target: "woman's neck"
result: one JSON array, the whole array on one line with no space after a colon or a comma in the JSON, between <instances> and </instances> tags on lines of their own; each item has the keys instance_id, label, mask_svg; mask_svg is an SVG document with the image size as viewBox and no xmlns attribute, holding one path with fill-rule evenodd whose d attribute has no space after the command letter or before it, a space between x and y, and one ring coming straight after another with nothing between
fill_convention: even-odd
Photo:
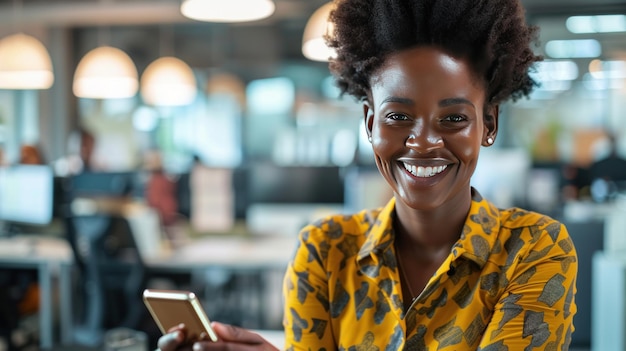
<instances>
[{"instance_id":1,"label":"woman's neck","mask_svg":"<svg viewBox=\"0 0 626 351\"><path fill-rule=\"evenodd\" d=\"M405 245L420 251L427 257L432 254L436 255L443 250L448 253L453 244L458 240L462 232L465 221L471 205L471 193L466 198L459 201L449 201L447 205L428 211L411 209L399 200L396 204L394 227L397 237L398 243Z\"/></svg>"}]
</instances>

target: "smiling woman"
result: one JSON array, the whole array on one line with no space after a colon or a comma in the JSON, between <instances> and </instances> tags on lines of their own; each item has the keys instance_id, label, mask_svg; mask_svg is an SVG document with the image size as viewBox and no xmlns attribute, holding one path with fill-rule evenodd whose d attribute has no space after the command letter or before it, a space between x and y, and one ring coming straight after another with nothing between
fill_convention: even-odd
<instances>
[{"instance_id":1,"label":"smiling woman","mask_svg":"<svg viewBox=\"0 0 626 351\"><path fill-rule=\"evenodd\" d=\"M396 194L404 199L411 208L427 210L438 209L451 213L443 207L447 204L457 206L460 202L469 207L470 195L466 190L476 165L480 146L489 137L494 138L497 130L497 111L490 107L491 111L484 111L485 91L472 77L473 73L464 61L455 59L439 49L421 46L390 55L384 66L373 74L370 96L373 103L365 102L365 115L367 131L372 137L372 145L378 167ZM450 239L455 241L459 228L454 228ZM466 213L459 213L462 218Z\"/></svg>"},{"instance_id":2,"label":"smiling woman","mask_svg":"<svg viewBox=\"0 0 626 351\"><path fill-rule=\"evenodd\" d=\"M499 209L470 185L482 147L491 147L497 135L500 103L528 95L536 84L529 75L530 66L541 59L530 50L537 30L527 26L519 0L341 0L330 18L336 29L328 42L338 54L329 64L342 91L362 101L364 123L377 166L395 195L384 207L348 215L334 215L307 226L300 232L298 248L284 278L286 350L482 350L567 349L573 332L574 299L577 270L577 254L566 228L554 219L518 208ZM244 329L216 324L219 343L196 343L193 350L211 350L226 346L231 350L274 349L271 345ZM161 340L162 351L174 350L186 329L180 328Z\"/></svg>"}]
</instances>

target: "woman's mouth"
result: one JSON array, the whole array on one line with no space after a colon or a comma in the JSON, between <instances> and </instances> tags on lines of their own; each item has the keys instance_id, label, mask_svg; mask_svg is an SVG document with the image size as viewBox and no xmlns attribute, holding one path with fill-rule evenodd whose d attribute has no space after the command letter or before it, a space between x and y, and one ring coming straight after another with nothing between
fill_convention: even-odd
<instances>
[{"instance_id":1,"label":"woman's mouth","mask_svg":"<svg viewBox=\"0 0 626 351\"><path fill-rule=\"evenodd\" d=\"M410 173L416 177L423 178L427 178L432 177L438 174L443 172L448 166L447 165L435 166L418 166L409 164L402 162L405 169Z\"/></svg>"}]
</instances>

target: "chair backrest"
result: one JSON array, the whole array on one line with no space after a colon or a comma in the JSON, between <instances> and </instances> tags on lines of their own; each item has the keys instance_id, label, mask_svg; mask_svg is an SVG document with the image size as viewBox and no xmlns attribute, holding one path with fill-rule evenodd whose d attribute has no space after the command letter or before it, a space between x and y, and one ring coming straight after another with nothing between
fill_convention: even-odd
<instances>
[{"instance_id":1,"label":"chair backrest","mask_svg":"<svg viewBox=\"0 0 626 351\"><path fill-rule=\"evenodd\" d=\"M73 250L80 277L82 298L81 328L76 329L86 331L92 340L89 344L98 345L106 330L118 327L138 328L144 313L144 309L141 299L141 293L146 285L146 269L136 244L128 221L120 215L102 214L92 214L88 215L69 215L66 219L68 240Z\"/></svg>"}]
</instances>

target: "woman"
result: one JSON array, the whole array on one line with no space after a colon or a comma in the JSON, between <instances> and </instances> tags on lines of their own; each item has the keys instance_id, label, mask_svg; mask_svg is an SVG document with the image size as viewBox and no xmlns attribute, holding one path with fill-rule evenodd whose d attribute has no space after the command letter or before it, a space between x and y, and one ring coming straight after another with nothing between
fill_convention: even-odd
<instances>
[{"instance_id":1,"label":"woman","mask_svg":"<svg viewBox=\"0 0 626 351\"><path fill-rule=\"evenodd\" d=\"M500 211L469 185L481 147L491 147L497 135L499 103L529 95L535 83L528 75L529 67L539 59L530 48L536 29L527 26L519 0L340 0L331 18L336 28L331 43L339 55L329 64L342 90L362 101L365 123L378 168L394 192L394 198L382 209L364 211L352 216L334 216L302 229L299 246L284 280L286 349L298 350L478 350L567 349L573 330L574 301L577 260L575 250L564 226L549 217L515 208ZM238 328L215 323L220 343L196 343L193 350L232 350L275 349L256 334ZM185 330L176 330L160 339L161 350L172 351Z\"/></svg>"}]
</instances>

